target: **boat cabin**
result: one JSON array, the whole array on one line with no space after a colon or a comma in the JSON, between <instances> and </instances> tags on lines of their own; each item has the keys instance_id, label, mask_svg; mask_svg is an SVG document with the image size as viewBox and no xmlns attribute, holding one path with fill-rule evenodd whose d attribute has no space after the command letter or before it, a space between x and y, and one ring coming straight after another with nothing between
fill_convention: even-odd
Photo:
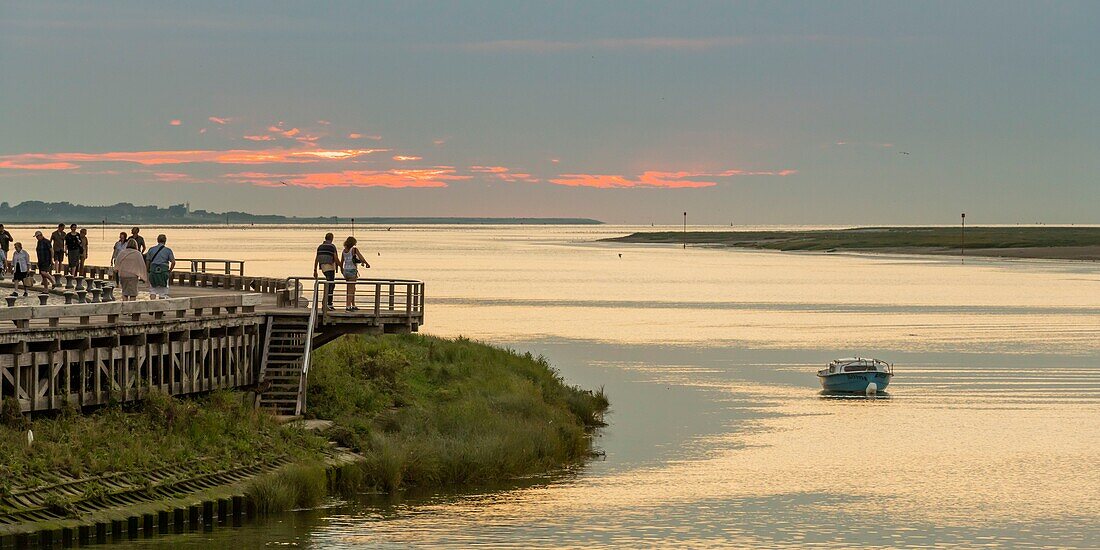
<instances>
[{"instance_id":1,"label":"boat cabin","mask_svg":"<svg viewBox=\"0 0 1100 550\"><path fill-rule=\"evenodd\" d=\"M856 357L835 360L829 363L819 374L824 376L845 373L872 372L879 372L892 373L892 365L884 361L873 359L868 359Z\"/></svg>"}]
</instances>

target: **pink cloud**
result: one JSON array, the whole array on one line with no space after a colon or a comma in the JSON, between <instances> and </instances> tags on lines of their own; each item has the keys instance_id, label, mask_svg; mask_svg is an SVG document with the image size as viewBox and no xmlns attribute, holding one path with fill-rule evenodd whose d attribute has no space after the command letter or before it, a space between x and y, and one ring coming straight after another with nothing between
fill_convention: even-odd
<instances>
[{"instance_id":1,"label":"pink cloud","mask_svg":"<svg viewBox=\"0 0 1100 550\"><path fill-rule=\"evenodd\" d=\"M189 174L174 172L154 172L153 175L157 181L173 183L171 182L185 182L194 181L194 178Z\"/></svg>"},{"instance_id":2,"label":"pink cloud","mask_svg":"<svg viewBox=\"0 0 1100 550\"><path fill-rule=\"evenodd\" d=\"M787 176L798 173L794 170L764 171L749 171L734 169L718 172L701 172L681 171L677 172L647 171L634 178L619 175L597 174L565 174L549 180L554 184L577 187L609 188L695 188L712 187L719 184L713 178L725 178L737 176Z\"/></svg>"},{"instance_id":3,"label":"pink cloud","mask_svg":"<svg viewBox=\"0 0 1100 550\"><path fill-rule=\"evenodd\" d=\"M377 141L382 139L382 136L378 135L367 135L360 133L355 132L347 134L347 139L368 139Z\"/></svg>"},{"instance_id":4,"label":"pink cloud","mask_svg":"<svg viewBox=\"0 0 1100 550\"><path fill-rule=\"evenodd\" d=\"M326 120L317 120L316 122L321 125L325 125L326 126L331 125L331 122Z\"/></svg>"},{"instance_id":5,"label":"pink cloud","mask_svg":"<svg viewBox=\"0 0 1100 550\"><path fill-rule=\"evenodd\" d=\"M230 118L226 118L211 116L207 118L211 122L220 125L224 125L228 124L231 120Z\"/></svg>"},{"instance_id":6,"label":"pink cloud","mask_svg":"<svg viewBox=\"0 0 1100 550\"><path fill-rule=\"evenodd\" d=\"M273 141L276 139L269 135L260 134L258 135L247 135L243 136L244 139L252 141Z\"/></svg>"},{"instance_id":7,"label":"pink cloud","mask_svg":"<svg viewBox=\"0 0 1100 550\"><path fill-rule=\"evenodd\" d=\"M125 162L149 166L197 163L228 164L246 164L314 163L312 162L348 160L378 152L389 151L385 149L347 149L335 150L313 149L274 149L244 150L194 150L148 151L90 153L29 153L14 155L0 156L0 163L7 163L25 169L24 165L33 164L38 167L50 162L57 166L66 163L105 162Z\"/></svg>"},{"instance_id":8,"label":"pink cloud","mask_svg":"<svg viewBox=\"0 0 1100 550\"><path fill-rule=\"evenodd\" d=\"M485 174L500 180L511 183L518 182L536 183L540 180L528 173L516 172L512 172L509 168L501 166L470 166L470 171L476 173Z\"/></svg>"},{"instance_id":9,"label":"pink cloud","mask_svg":"<svg viewBox=\"0 0 1100 550\"><path fill-rule=\"evenodd\" d=\"M79 165L68 162L55 162L33 163L28 163L15 160L0 160L0 168L15 170L72 170L80 167Z\"/></svg>"},{"instance_id":10,"label":"pink cloud","mask_svg":"<svg viewBox=\"0 0 1100 550\"><path fill-rule=\"evenodd\" d=\"M232 174L227 174L225 178L241 182L264 186L280 186L284 184L295 186L319 189L334 187L374 187L397 188L440 188L447 187L449 181L469 180L470 176L458 175L453 167L435 167L428 169L394 169L383 171L367 171L347 170L335 172L323 172L294 175L288 174L276 174L260 172L243 172Z\"/></svg>"},{"instance_id":11,"label":"pink cloud","mask_svg":"<svg viewBox=\"0 0 1100 550\"><path fill-rule=\"evenodd\" d=\"M172 126L180 126L182 123L180 119L173 119L168 123Z\"/></svg>"},{"instance_id":12,"label":"pink cloud","mask_svg":"<svg viewBox=\"0 0 1100 550\"><path fill-rule=\"evenodd\" d=\"M396 161L411 161L422 160L422 157L418 156L396 155L391 158Z\"/></svg>"}]
</instances>

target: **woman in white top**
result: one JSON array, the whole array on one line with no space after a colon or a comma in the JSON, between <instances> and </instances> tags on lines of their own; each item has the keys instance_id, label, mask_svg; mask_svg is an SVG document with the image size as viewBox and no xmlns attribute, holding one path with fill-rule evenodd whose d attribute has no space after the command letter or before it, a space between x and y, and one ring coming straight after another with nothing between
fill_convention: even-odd
<instances>
[{"instance_id":1,"label":"woman in white top","mask_svg":"<svg viewBox=\"0 0 1100 550\"><path fill-rule=\"evenodd\" d=\"M24 297L28 296L28 292L27 279L30 278L30 258L28 252L24 250L21 242L14 243L15 251L12 257L12 262L14 289L12 296L18 295L18 285L22 282Z\"/></svg>"},{"instance_id":2,"label":"woman in white top","mask_svg":"<svg viewBox=\"0 0 1100 550\"><path fill-rule=\"evenodd\" d=\"M355 303L355 286L354 281L358 280L358 264L362 264L366 268L370 268L370 266L356 246L357 240L353 237L348 236L344 244L344 248L341 254L342 274L345 280L348 281L346 296L346 311L356 311L359 309Z\"/></svg>"}]
</instances>

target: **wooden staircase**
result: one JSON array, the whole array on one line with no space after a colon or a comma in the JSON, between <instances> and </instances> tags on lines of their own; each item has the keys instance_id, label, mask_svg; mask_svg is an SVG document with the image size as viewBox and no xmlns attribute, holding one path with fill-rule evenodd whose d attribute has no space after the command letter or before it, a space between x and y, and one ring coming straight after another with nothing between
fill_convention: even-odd
<instances>
[{"instance_id":1,"label":"wooden staircase","mask_svg":"<svg viewBox=\"0 0 1100 550\"><path fill-rule=\"evenodd\" d=\"M278 416L300 416L305 408L305 364L307 347L311 345L310 319L304 316L272 316L268 325L262 361L260 377L260 407Z\"/></svg>"}]
</instances>

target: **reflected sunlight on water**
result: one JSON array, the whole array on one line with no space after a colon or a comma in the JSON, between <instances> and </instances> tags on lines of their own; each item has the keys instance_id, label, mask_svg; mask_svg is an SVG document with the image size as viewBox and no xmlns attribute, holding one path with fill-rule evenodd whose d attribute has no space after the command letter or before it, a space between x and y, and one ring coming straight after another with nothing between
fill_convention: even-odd
<instances>
[{"instance_id":1,"label":"reflected sunlight on water","mask_svg":"<svg viewBox=\"0 0 1100 550\"><path fill-rule=\"evenodd\" d=\"M985 260L788 253L596 244L592 240L640 228L602 227L436 227L358 228L374 276L414 277L427 281L427 333L469 336L546 354L572 383L607 387L613 405L609 426L596 444L608 455L576 471L502 488L344 503L237 529L134 542L136 546L221 547L292 544L312 547L415 546L775 546L922 545L1095 547L1100 536L1100 278L1093 263ZM243 257L251 274L288 276L306 273L322 228L169 229L176 256ZM822 398L813 372L829 359L855 354L897 361L897 374L886 395L877 400Z\"/></svg>"}]
</instances>

